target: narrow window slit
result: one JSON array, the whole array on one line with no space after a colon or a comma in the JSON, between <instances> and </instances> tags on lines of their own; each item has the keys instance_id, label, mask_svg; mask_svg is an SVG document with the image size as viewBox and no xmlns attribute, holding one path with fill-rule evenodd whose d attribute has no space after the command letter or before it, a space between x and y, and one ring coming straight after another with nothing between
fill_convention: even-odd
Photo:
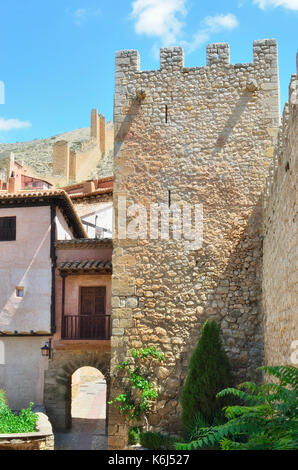
<instances>
[{"instance_id":1,"label":"narrow window slit","mask_svg":"<svg viewBox=\"0 0 298 470\"><path fill-rule=\"evenodd\" d=\"M168 121L168 107L169 106L165 105L165 123L169 122Z\"/></svg>"}]
</instances>

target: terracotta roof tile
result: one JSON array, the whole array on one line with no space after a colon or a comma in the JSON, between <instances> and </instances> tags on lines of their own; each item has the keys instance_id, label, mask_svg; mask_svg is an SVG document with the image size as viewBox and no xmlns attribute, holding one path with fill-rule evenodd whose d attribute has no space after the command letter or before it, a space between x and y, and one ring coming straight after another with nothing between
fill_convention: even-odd
<instances>
[{"instance_id":1,"label":"terracotta roof tile","mask_svg":"<svg viewBox=\"0 0 298 470\"><path fill-rule=\"evenodd\" d=\"M99 239L101 238L95 239L81 238L80 239L64 240L60 240L56 241L56 248L58 249L77 248L81 249L82 248L86 248L107 247L112 247L114 241L110 238L105 238Z\"/></svg>"},{"instance_id":2,"label":"terracotta roof tile","mask_svg":"<svg viewBox=\"0 0 298 470\"><path fill-rule=\"evenodd\" d=\"M104 194L113 193L113 188L111 187L107 188L101 188L89 193L80 193L70 194L71 199L81 199L85 198L94 197Z\"/></svg>"},{"instance_id":3,"label":"terracotta roof tile","mask_svg":"<svg viewBox=\"0 0 298 470\"><path fill-rule=\"evenodd\" d=\"M114 178L114 176L110 176L101 178L92 180L89 181L93 181L97 188L100 184L108 182L113 182ZM82 188L84 184L84 182L79 182L81 183L76 183L65 186L61 189L67 190L66 191L74 189ZM98 189L100 189L99 187Z\"/></svg>"},{"instance_id":4,"label":"terracotta roof tile","mask_svg":"<svg viewBox=\"0 0 298 470\"><path fill-rule=\"evenodd\" d=\"M86 260L84 261L66 261L61 263L58 267L59 270L65 273L76 272L97 272L112 273L112 265L111 261Z\"/></svg>"},{"instance_id":5,"label":"terracotta roof tile","mask_svg":"<svg viewBox=\"0 0 298 470\"><path fill-rule=\"evenodd\" d=\"M88 237L82 223L68 194L63 190L52 189L52 190L46 189L48 190L26 191L19 191L15 193L0 192L0 208L9 205L21 203L25 203L29 202L34 205L34 203L39 204L47 200L52 201L50 200L56 201L61 208L67 218L75 229L76 236L81 237Z\"/></svg>"}]
</instances>

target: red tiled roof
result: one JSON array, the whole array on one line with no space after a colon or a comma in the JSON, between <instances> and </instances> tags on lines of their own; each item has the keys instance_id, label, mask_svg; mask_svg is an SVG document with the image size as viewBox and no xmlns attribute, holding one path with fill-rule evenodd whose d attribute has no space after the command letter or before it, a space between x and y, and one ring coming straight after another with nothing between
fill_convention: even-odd
<instances>
[{"instance_id":1,"label":"red tiled roof","mask_svg":"<svg viewBox=\"0 0 298 470\"><path fill-rule=\"evenodd\" d=\"M78 238L88 238L88 236L69 196L65 191L61 190L48 190L26 191L19 191L15 193L9 193L6 191L0 191L0 208L15 205L28 204L35 205L33 204L39 205L44 202L48 202L55 201L62 210L65 216L73 227Z\"/></svg>"},{"instance_id":2,"label":"red tiled roof","mask_svg":"<svg viewBox=\"0 0 298 470\"><path fill-rule=\"evenodd\" d=\"M92 181L94 184L96 189L100 189L100 185L106 183L115 181L114 180L114 176L110 176L106 177L92 180L86 180L88 181ZM63 188L66 192L75 189L82 188L84 184L84 180L83 182L76 183L69 185L63 187L62 190Z\"/></svg>"},{"instance_id":3,"label":"red tiled roof","mask_svg":"<svg viewBox=\"0 0 298 470\"><path fill-rule=\"evenodd\" d=\"M84 193L70 194L71 199L80 199L98 196L104 194L114 193L113 192L113 188L111 187L109 188L103 188L93 191L94 192Z\"/></svg>"},{"instance_id":4,"label":"red tiled roof","mask_svg":"<svg viewBox=\"0 0 298 470\"><path fill-rule=\"evenodd\" d=\"M114 241L110 238L104 238L100 239L100 238L93 239L79 238L81 239L64 240L60 240L56 241L56 248L59 249L88 248L108 247L112 247Z\"/></svg>"},{"instance_id":5,"label":"red tiled roof","mask_svg":"<svg viewBox=\"0 0 298 470\"><path fill-rule=\"evenodd\" d=\"M111 261L86 260L88 261L65 261L61 263L58 268L61 271L66 273L75 272L97 272L112 273L112 265Z\"/></svg>"}]
</instances>

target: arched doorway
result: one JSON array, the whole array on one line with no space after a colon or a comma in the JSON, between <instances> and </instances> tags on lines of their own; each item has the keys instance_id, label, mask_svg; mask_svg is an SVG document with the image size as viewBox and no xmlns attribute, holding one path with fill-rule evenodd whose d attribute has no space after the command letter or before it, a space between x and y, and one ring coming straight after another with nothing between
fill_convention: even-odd
<instances>
[{"instance_id":1,"label":"arched doorway","mask_svg":"<svg viewBox=\"0 0 298 470\"><path fill-rule=\"evenodd\" d=\"M107 404L110 394L110 351L83 351L63 350L56 351L53 358L49 363L48 369L45 373L44 402L49 418L54 428L55 440L55 449L61 450L90 449L107 449L107 432L109 413L109 408ZM86 420L86 427L81 420L81 431L87 431L89 427L91 438L86 435L83 438L72 418ZM81 393L85 392L85 400L84 409L80 410L83 397L78 397L79 389Z\"/></svg>"},{"instance_id":2,"label":"arched doorway","mask_svg":"<svg viewBox=\"0 0 298 470\"><path fill-rule=\"evenodd\" d=\"M72 374L71 383L71 429L85 425L88 429L92 429L105 434L106 422L106 402L107 386L106 381L102 373L97 368L86 366L78 369Z\"/></svg>"},{"instance_id":3,"label":"arched doorway","mask_svg":"<svg viewBox=\"0 0 298 470\"><path fill-rule=\"evenodd\" d=\"M106 449L108 444L106 416L107 384L104 376L98 369L88 366L84 366L77 369L70 377L68 393L69 393L69 415L68 419L69 427L64 433L55 433L55 450L102 450Z\"/></svg>"}]
</instances>

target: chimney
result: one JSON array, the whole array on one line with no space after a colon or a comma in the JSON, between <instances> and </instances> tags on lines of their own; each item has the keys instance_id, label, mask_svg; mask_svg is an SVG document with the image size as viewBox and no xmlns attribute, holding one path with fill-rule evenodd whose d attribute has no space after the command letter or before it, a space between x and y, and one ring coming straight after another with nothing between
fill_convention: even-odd
<instances>
[{"instance_id":1,"label":"chimney","mask_svg":"<svg viewBox=\"0 0 298 470\"><path fill-rule=\"evenodd\" d=\"M8 182L8 193L13 193L17 192L18 188L17 187L17 183L16 178L14 174L14 172L12 172Z\"/></svg>"},{"instance_id":2,"label":"chimney","mask_svg":"<svg viewBox=\"0 0 298 470\"><path fill-rule=\"evenodd\" d=\"M90 193L95 191L95 185L93 180L89 180L91 181L85 181L83 185L83 193L85 194Z\"/></svg>"}]
</instances>

